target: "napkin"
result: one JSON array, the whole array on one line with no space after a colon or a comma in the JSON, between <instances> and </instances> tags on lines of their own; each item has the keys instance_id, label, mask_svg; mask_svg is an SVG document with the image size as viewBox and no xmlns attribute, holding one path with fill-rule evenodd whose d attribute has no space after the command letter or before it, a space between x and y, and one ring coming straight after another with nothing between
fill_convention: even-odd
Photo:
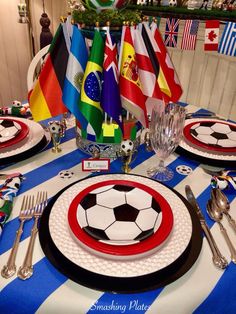
<instances>
[{"instance_id":1,"label":"napkin","mask_svg":"<svg viewBox=\"0 0 236 314\"><path fill-rule=\"evenodd\" d=\"M22 174L20 173L15 173L11 174L0 174L0 237L5 224L10 216L12 210L13 200L14 198L17 194L22 182L24 178Z\"/></svg>"},{"instance_id":2,"label":"napkin","mask_svg":"<svg viewBox=\"0 0 236 314\"><path fill-rule=\"evenodd\" d=\"M222 190L232 190L236 191L236 176L231 176L227 174L226 175L212 176L211 181L211 186L214 188L218 188Z\"/></svg>"}]
</instances>

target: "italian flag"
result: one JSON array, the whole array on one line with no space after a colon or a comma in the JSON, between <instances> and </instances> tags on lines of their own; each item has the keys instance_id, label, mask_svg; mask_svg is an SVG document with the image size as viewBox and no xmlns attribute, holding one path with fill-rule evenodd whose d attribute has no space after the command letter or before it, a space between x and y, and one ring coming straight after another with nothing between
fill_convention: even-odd
<instances>
[{"instance_id":1,"label":"italian flag","mask_svg":"<svg viewBox=\"0 0 236 314\"><path fill-rule=\"evenodd\" d=\"M62 25L60 24L54 37L52 42L44 65L42 69L38 79L33 89L29 95L29 103L33 118L35 121L39 121L45 119L61 114L68 111L64 104L62 100L62 92L69 54L66 44Z\"/></svg>"}]
</instances>

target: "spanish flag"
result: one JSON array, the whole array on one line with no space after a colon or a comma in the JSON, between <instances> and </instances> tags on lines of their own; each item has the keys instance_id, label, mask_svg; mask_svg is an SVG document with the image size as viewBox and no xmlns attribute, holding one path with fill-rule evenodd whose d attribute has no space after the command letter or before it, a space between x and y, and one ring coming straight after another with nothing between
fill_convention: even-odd
<instances>
[{"instance_id":1,"label":"spanish flag","mask_svg":"<svg viewBox=\"0 0 236 314\"><path fill-rule=\"evenodd\" d=\"M88 122L92 127L97 137L99 137L102 129L103 117L103 111L100 104L101 96L102 74L103 69L104 49L104 43L103 39L101 35L98 31L95 31L93 42L89 58L86 67L82 83L81 93L81 97L79 105L80 110Z\"/></svg>"},{"instance_id":2,"label":"spanish flag","mask_svg":"<svg viewBox=\"0 0 236 314\"><path fill-rule=\"evenodd\" d=\"M138 71L138 67L136 59L136 55L131 34L131 29L127 26L123 26L122 33L123 43L122 41L123 47L121 56L120 71L120 76L119 81L120 87L120 91L122 106L136 118L146 128L148 124L147 117L146 105L145 105L147 98L143 93Z\"/></svg>"},{"instance_id":3,"label":"spanish flag","mask_svg":"<svg viewBox=\"0 0 236 314\"><path fill-rule=\"evenodd\" d=\"M63 87L66 71L69 54L66 43L63 30L63 26L60 24L54 37L52 42L44 65L42 69L38 79L33 89L29 95L29 103L33 118L35 121L39 121L45 119L61 114L68 111L64 104L62 100L62 93Z\"/></svg>"}]
</instances>

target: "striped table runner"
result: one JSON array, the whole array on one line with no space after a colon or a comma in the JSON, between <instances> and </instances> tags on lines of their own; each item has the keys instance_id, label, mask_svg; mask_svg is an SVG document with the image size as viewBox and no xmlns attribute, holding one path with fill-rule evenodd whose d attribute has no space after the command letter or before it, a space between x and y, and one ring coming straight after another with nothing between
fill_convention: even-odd
<instances>
[{"instance_id":1,"label":"striped table runner","mask_svg":"<svg viewBox=\"0 0 236 314\"><path fill-rule=\"evenodd\" d=\"M128 294L115 294L97 291L85 287L71 281L52 266L43 253L37 236L35 245L34 258L34 275L28 280L22 281L15 276L9 279L0 278L0 312L21 314L34 313L74 313L78 314L91 313L135 313L170 314L211 313L228 314L236 312L236 291L235 287L236 265L231 263L225 271L219 270L213 265L211 253L205 238L201 253L196 263L186 274L173 283L163 288L144 293ZM30 193L36 194L38 190L47 190L49 198L53 197L56 193L69 184L89 175L81 170L81 159L88 157L77 149L73 129L68 129L62 143L62 153L58 154L52 153L50 147L30 159L6 167L0 166L1 172L9 173L19 171L26 177L19 194L15 201L14 207L10 221L6 224L0 242L0 269L6 262L19 224L18 217L19 209L24 195ZM183 156L172 154L166 162L174 171L178 165L188 165L194 170L188 177L175 172L174 179L167 184L185 196L184 188L186 184L190 184L205 215L208 224L223 254L230 260L230 255L225 242L219 230L218 226L211 221L206 214L205 206L207 200L210 196L210 176L205 173L198 162L190 160ZM156 163L157 159L154 154L146 151L144 145L140 145L140 154L133 163L131 173L145 175L147 168ZM17 266L22 264L29 240L30 232L33 221L28 221L25 226L17 257ZM58 173L66 168L71 170L76 174L70 179L64 180L59 178ZM236 195L230 195L231 213L236 219ZM111 163L111 172L120 172L121 162L117 160ZM228 223L224 221L232 241L236 244L236 234L228 227ZM196 111L194 106L187 106L188 111Z\"/></svg>"}]
</instances>

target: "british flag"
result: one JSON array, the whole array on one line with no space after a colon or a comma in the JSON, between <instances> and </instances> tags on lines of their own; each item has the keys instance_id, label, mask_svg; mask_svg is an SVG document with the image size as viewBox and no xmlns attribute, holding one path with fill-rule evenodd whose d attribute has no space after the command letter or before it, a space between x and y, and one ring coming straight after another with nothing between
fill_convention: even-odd
<instances>
[{"instance_id":1,"label":"british flag","mask_svg":"<svg viewBox=\"0 0 236 314\"><path fill-rule=\"evenodd\" d=\"M177 45L178 32L179 26L179 19L171 18L167 18L166 23L165 34L165 38L164 43L165 41L165 46L170 47L176 47Z\"/></svg>"}]
</instances>

